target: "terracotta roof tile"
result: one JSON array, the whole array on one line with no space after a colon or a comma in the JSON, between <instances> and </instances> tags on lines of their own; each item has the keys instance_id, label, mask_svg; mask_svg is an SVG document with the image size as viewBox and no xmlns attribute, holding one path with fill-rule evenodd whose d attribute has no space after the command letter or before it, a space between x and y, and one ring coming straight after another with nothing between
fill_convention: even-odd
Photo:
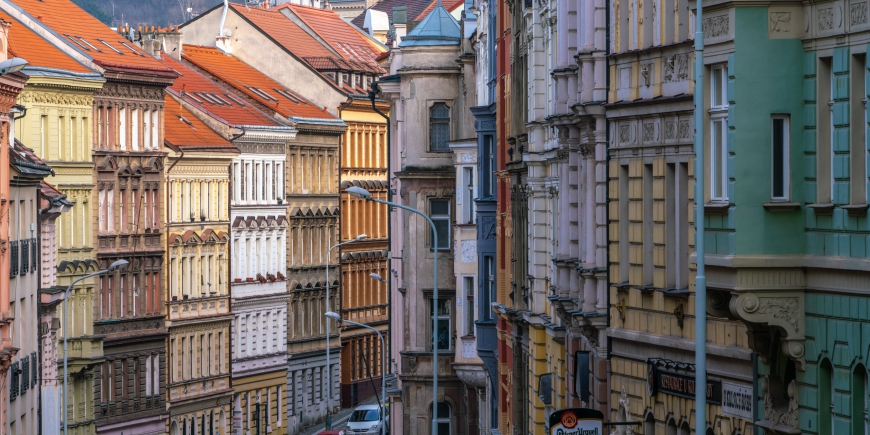
<instances>
[{"instance_id":1,"label":"terracotta roof tile","mask_svg":"<svg viewBox=\"0 0 870 435\"><path fill-rule=\"evenodd\" d=\"M163 56L161 62L176 72L180 76L169 89L173 94L183 97L185 101L211 114L232 125L281 126L278 122L257 109L248 104L240 104L240 98L216 83L210 80L198 72L169 56Z\"/></svg>"},{"instance_id":2,"label":"terracotta roof tile","mask_svg":"<svg viewBox=\"0 0 870 435\"><path fill-rule=\"evenodd\" d=\"M335 119L335 117L322 108L318 106L249 65L235 57L224 53L217 48L185 45L183 49L183 59L206 71L234 88L236 92L243 93L247 96L272 109L283 117L322 118Z\"/></svg>"},{"instance_id":3,"label":"terracotta roof tile","mask_svg":"<svg viewBox=\"0 0 870 435\"><path fill-rule=\"evenodd\" d=\"M300 57L319 56L333 56L334 54L321 43L281 13L279 8L264 9L255 7L252 8L237 4L230 4L233 9L273 39L279 44Z\"/></svg>"},{"instance_id":4,"label":"terracotta roof tile","mask_svg":"<svg viewBox=\"0 0 870 435\"><path fill-rule=\"evenodd\" d=\"M165 97L165 141L173 146L190 147L234 147L226 139L212 130L188 110L182 106L178 100L168 94Z\"/></svg>"},{"instance_id":5,"label":"terracotta roof tile","mask_svg":"<svg viewBox=\"0 0 870 435\"><path fill-rule=\"evenodd\" d=\"M418 16L431 5L433 7L437 0L383 0L373 5L370 9L385 12L392 22L393 7L407 6L407 16L409 20L413 20L413 18ZM365 22L365 11L351 21L352 24L362 29Z\"/></svg>"},{"instance_id":6,"label":"terracotta roof tile","mask_svg":"<svg viewBox=\"0 0 870 435\"><path fill-rule=\"evenodd\" d=\"M55 46L4 12L0 11L0 18L14 24L10 29L8 39L10 52L15 56L27 59L29 66L50 68L79 73L92 73L92 71L60 50Z\"/></svg>"},{"instance_id":7,"label":"terracotta roof tile","mask_svg":"<svg viewBox=\"0 0 870 435\"><path fill-rule=\"evenodd\" d=\"M423 20L435 7L437 5L437 1L433 1L422 11L418 15L413 18L409 18L409 20L418 22ZM443 2L443 6L448 12L452 14L455 10L464 5L465 0L455 0L451 1Z\"/></svg>"},{"instance_id":8,"label":"terracotta roof tile","mask_svg":"<svg viewBox=\"0 0 870 435\"><path fill-rule=\"evenodd\" d=\"M376 57L386 50L376 44L342 19L337 13L330 9L323 9L286 3L277 7L277 9L285 8L291 11L332 47L334 51L340 54L344 59L364 63L373 63Z\"/></svg>"},{"instance_id":9,"label":"terracotta roof tile","mask_svg":"<svg viewBox=\"0 0 870 435\"><path fill-rule=\"evenodd\" d=\"M128 41L69 0L14 0L13 3L54 31L70 45L93 58L94 62L108 69L143 73L143 71L152 74L171 77L171 71L168 70L155 59Z\"/></svg>"}]
</instances>

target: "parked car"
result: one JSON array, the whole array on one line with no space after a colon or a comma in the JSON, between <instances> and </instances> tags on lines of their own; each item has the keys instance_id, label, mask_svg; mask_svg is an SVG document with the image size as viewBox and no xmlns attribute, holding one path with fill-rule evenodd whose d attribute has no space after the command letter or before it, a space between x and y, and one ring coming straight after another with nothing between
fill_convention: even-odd
<instances>
[{"instance_id":1,"label":"parked car","mask_svg":"<svg viewBox=\"0 0 870 435\"><path fill-rule=\"evenodd\" d=\"M345 431L341 430L329 430L327 431L322 431L317 434L318 435L345 435Z\"/></svg>"},{"instance_id":2,"label":"parked car","mask_svg":"<svg viewBox=\"0 0 870 435\"><path fill-rule=\"evenodd\" d=\"M377 405L363 405L356 408L352 413L348 421L345 431L347 435L368 434L376 434L380 433L382 423L386 425L385 432L389 434L389 417L385 416L384 421L381 420L379 411L380 407Z\"/></svg>"}]
</instances>

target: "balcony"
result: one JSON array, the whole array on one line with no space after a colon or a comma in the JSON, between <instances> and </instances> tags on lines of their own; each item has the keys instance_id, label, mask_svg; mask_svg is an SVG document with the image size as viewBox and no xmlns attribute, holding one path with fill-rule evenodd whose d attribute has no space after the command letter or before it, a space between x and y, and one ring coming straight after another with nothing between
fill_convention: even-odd
<instances>
[{"instance_id":1,"label":"balcony","mask_svg":"<svg viewBox=\"0 0 870 435\"><path fill-rule=\"evenodd\" d=\"M92 368L105 360L103 349L103 338L98 336L81 336L68 339L68 365L70 373L77 373ZM62 359L58 361L58 366L62 366ZM62 353L57 354L62 358Z\"/></svg>"},{"instance_id":2,"label":"balcony","mask_svg":"<svg viewBox=\"0 0 870 435\"><path fill-rule=\"evenodd\" d=\"M232 284L232 294L233 298L243 298L257 296L261 297L265 295L287 293L287 281L278 279L273 282L266 280L264 283L253 278L248 278L244 280L237 278Z\"/></svg>"},{"instance_id":3,"label":"balcony","mask_svg":"<svg viewBox=\"0 0 870 435\"><path fill-rule=\"evenodd\" d=\"M183 320L209 316L215 316L229 313L228 295L211 295L209 296L169 301L167 304L170 321L179 321Z\"/></svg>"}]
</instances>

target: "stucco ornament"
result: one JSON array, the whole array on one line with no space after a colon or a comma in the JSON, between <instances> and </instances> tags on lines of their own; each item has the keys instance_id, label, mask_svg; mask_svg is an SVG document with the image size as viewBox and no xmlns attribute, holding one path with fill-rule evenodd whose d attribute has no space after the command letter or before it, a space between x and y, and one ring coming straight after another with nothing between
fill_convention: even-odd
<instances>
[{"instance_id":1,"label":"stucco ornament","mask_svg":"<svg viewBox=\"0 0 870 435\"><path fill-rule=\"evenodd\" d=\"M778 328L782 334L782 350L785 355L794 360L799 370L803 370L805 362L805 338L803 334L804 324L804 298L802 292L752 293L747 292L731 299L730 308L732 314L743 321L754 324L765 324ZM767 353L769 344L762 334L752 333L750 337L750 346L759 353Z\"/></svg>"}]
</instances>

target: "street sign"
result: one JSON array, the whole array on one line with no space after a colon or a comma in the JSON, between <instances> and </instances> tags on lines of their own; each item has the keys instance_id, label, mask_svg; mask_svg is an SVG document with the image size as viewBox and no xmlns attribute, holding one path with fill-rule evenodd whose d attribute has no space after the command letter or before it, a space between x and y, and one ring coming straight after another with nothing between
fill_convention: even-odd
<instances>
[{"instance_id":1,"label":"street sign","mask_svg":"<svg viewBox=\"0 0 870 435\"><path fill-rule=\"evenodd\" d=\"M568 409L558 410L550 414L549 421L550 431L550 435L604 435L603 427L604 414L596 410L581 408Z\"/></svg>"}]
</instances>

